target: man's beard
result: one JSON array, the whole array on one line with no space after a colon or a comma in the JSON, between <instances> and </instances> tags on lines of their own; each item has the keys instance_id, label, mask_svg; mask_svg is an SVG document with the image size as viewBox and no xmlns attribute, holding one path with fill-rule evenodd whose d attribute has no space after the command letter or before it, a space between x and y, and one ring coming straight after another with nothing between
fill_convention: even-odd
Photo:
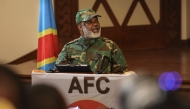
<instances>
[{"instance_id":1,"label":"man's beard","mask_svg":"<svg viewBox=\"0 0 190 109\"><path fill-rule=\"evenodd\" d=\"M101 33L101 28L95 27L96 28L100 29L99 30L99 32L97 33L91 32L93 31L88 31L86 27L86 25L85 27L82 23L83 34L84 32L84 37L88 39L92 38L96 38L100 37Z\"/></svg>"}]
</instances>

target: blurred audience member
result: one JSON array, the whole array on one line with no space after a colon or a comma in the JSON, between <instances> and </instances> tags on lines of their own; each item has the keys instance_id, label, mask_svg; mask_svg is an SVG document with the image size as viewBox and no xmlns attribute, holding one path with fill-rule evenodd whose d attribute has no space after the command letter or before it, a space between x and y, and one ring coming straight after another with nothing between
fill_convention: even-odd
<instances>
[{"instance_id":1,"label":"blurred audience member","mask_svg":"<svg viewBox=\"0 0 190 109\"><path fill-rule=\"evenodd\" d=\"M61 94L55 87L48 85L43 84L40 84L32 86L29 92L29 96L30 104L29 102L30 109L67 109L67 105L66 102Z\"/></svg>"},{"instance_id":2,"label":"blurred audience member","mask_svg":"<svg viewBox=\"0 0 190 109\"><path fill-rule=\"evenodd\" d=\"M27 109L27 100L28 102L27 97L27 95L26 90L23 83L21 81L20 77L11 69L5 66L0 64L0 92L1 104L0 104L1 106L5 106L6 107L7 105L10 109L14 107L16 108L14 109ZM2 107L0 107L2 108L4 107Z\"/></svg>"},{"instance_id":3,"label":"blurred audience member","mask_svg":"<svg viewBox=\"0 0 190 109\"><path fill-rule=\"evenodd\" d=\"M122 86L123 91L122 91L120 99L120 103L121 109L186 109L188 108L181 104L181 99L180 99L176 96L175 92L166 92L160 89L157 78L155 77L149 76L145 76L147 77L132 78L123 81L121 86Z\"/></svg>"}]
</instances>

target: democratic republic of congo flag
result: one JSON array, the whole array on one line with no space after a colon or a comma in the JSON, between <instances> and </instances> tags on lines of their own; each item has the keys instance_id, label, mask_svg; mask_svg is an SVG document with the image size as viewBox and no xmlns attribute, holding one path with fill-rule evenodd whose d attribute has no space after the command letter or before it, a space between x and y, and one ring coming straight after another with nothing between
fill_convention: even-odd
<instances>
[{"instance_id":1,"label":"democratic republic of congo flag","mask_svg":"<svg viewBox=\"0 0 190 109\"><path fill-rule=\"evenodd\" d=\"M52 0L40 0L39 16L39 20L38 37L38 45L37 62L37 67L38 69L48 71L53 69L54 67L55 62L57 58L59 52L58 45L57 31L55 21L52 4Z\"/></svg>"}]
</instances>

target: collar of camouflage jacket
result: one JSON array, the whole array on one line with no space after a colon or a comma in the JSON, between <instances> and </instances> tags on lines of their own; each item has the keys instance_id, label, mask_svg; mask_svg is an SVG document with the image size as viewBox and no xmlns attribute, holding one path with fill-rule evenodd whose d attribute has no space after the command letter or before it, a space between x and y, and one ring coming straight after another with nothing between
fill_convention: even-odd
<instances>
[{"instance_id":1,"label":"collar of camouflage jacket","mask_svg":"<svg viewBox=\"0 0 190 109\"><path fill-rule=\"evenodd\" d=\"M84 46L88 46L92 44L97 41L100 37L96 38L86 39L81 36L80 35L79 41L80 43L86 45Z\"/></svg>"}]
</instances>

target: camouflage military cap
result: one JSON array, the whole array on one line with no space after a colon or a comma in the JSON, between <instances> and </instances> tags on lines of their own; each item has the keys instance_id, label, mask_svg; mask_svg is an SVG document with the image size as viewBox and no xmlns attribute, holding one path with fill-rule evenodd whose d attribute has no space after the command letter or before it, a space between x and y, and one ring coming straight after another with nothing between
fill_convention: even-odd
<instances>
[{"instance_id":1,"label":"camouflage military cap","mask_svg":"<svg viewBox=\"0 0 190 109\"><path fill-rule=\"evenodd\" d=\"M94 10L90 9L83 9L79 11L78 11L76 15L76 23L78 24L82 21L87 21L96 16L98 17L102 17L101 16L96 14Z\"/></svg>"}]
</instances>

